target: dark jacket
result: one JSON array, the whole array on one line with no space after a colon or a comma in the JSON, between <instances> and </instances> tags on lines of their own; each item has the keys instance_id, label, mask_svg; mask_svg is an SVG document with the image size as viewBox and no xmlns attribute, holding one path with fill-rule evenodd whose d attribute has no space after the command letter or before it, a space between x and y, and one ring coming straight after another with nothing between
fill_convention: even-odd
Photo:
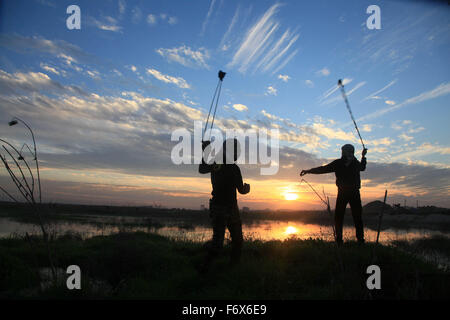
<instances>
[{"instance_id":1,"label":"dark jacket","mask_svg":"<svg viewBox=\"0 0 450 320\"><path fill-rule=\"evenodd\" d=\"M202 174L211 173L212 193L212 202L216 205L231 206L237 206L237 201L236 188L241 193L243 193L243 182L241 173L239 167L235 164L215 164L209 165L203 162L199 167L199 172Z\"/></svg>"},{"instance_id":2,"label":"dark jacket","mask_svg":"<svg viewBox=\"0 0 450 320\"><path fill-rule=\"evenodd\" d=\"M314 168L309 170L309 173L316 174L323 174L328 173L335 172L336 178L336 184L338 188L347 189L358 189L361 187L360 176L360 171L364 171L366 168L366 164L367 162L365 157L363 157L360 162L355 157L352 161L348 166L345 165L345 161L343 158L337 159L326 165L320 167Z\"/></svg>"}]
</instances>

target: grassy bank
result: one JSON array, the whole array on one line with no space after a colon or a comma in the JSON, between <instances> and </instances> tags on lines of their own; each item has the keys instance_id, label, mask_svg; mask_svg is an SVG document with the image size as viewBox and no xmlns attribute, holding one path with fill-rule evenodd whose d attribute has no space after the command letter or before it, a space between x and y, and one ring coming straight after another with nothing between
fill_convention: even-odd
<instances>
[{"instance_id":1,"label":"grassy bank","mask_svg":"<svg viewBox=\"0 0 450 320\"><path fill-rule=\"evenodd\" d=\"M203 261L205 250L202 244L171 240L157 235L144 233L120 233L116 235L96 237L84 240L75 236L63 236L52 243L55 259L63 279L56 285L46 286L44 270L48 265L43 242L37 238L27 239L13 238L0 240L0 298L46 298L69 299L74 298L143 299L368 299L366 285L366 267L371 264L372 245L359 246L354 243L346 243L339 251L344 267L343 271L338 262L336 248L333 243L316 240L297 240L261 242L257 241L245 242L242 261L238 266L230 267L228 263L229 247L225 247L223 256L214 263L208 273L204 275L198 273L196 266ZM380 245L376 251L375 263L381 267L382 290L370 291L373 299L422 299L447 298L450 294L450 279L448 274L404 251ZM67 290L65 283L67 266L74 264L80 266L82 273L82 290Z\"/></svg>"}]
</instances>

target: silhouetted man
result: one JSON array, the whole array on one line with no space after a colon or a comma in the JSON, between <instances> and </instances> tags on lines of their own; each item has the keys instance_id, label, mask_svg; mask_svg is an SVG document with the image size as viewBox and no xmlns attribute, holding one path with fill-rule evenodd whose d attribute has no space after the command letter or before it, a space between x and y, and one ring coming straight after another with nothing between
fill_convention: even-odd
<instances>
[{"instance_id":1,"label":"silhouetted man","mask_svg":"<svg viewBox=\"0 0 450 320\"><path fill-rule=\"evenodd\" d=\"M207 255L205 263L202 267L202 271L206 271L211 261L216 257L223 247L226 226L230 233L232 244L231 264L239 263L243 239L242 228L237 201L236 193L236 189L242 194L247 194L250 190L250 184L243 184L241 173L239 167L234 163L237 159L238 149L238 142L235 138L224 142L223 147L223 164L218 164L214 163L210 165L205 163L203 159L199 167L199 173L204 174L211 173L212 193L212 197L210 200L210 217L212 218L213 234L212 242ZM233 150L226 151L227 141L230 147L234 146ZM203 143L203 151L209 143L209 142Z\"/></svg>"},{"instance_id":2,"label":"silhouetted man","mask_svg":"<svg viewBox=\"0 0 450 320\"><path fill-rule=\"evenodd\" d=\"M308 170L302 170L300 176L307 174L322 174L335 172L336 178L336 184L338 188L338 193L336 201L335 216L335 222L336 240L338 244L342 244L342 233L344 216L347 203L349 203L351 208L354 223L356 231L356 236L359 243L364 243L364 235L362 217L362 208L360 194L359 190L361 185L360 178L360 171L366 170L366 157L367 149L363 149L361 163L354 157L354 148L352 144L347 144L342 147L342 157L326 165Z\"/></svg>"}]
</instances>

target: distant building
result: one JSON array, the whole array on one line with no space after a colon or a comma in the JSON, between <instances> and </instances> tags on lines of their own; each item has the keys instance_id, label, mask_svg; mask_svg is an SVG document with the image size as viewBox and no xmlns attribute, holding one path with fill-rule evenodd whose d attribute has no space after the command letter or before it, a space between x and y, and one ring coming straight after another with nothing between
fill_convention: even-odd
<instances>
[{"instance_id":1,"label":"distant building","mask_svg":"<svg viewBox=\"0 0 450 320\"><path fill-rule=\"evenodd\" d=\"M242 210L243 213L249 213L250 212L250 208L248 207L243 207Z\"/></svg>"},{"instance_id":2,"label":"distant building","mask_svg":"<svg viewBox=\"0 0 450 320\"><path fill-rule=\"evenodd\" d=\"M204 211L208 209L206 208L205 205L202 204L200 207L200 210Z\"/></svg>"}]
</instances>

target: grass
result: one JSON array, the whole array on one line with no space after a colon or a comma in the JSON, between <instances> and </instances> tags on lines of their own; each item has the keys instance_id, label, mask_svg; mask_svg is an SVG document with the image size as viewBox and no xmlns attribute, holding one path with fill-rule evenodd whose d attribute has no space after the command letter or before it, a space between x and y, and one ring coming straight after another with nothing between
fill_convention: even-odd
<instances>
[{"instance_id":1,"label":"grass","mask_svg":"<svg viewBox=\"0 0 450 320\"><path fill-rule=\"evenodd\" d=\"M0 298L39 299L55 298L60 299L278 299L365 299L369 297L365 284L367 278L366 269L372 260L372 244L359 246L355 243L347 243L339 250L344 266L343 272L337 262L337 253L335 244L318 239L275 241L245 241L241 264L233 267L228 264L230 249L228 245L224 248L223 255L213 263L209 272L205 275L199 274L196 267L203 261L206 250L203 244L186 241L176 241L154 234L140 232L132 233L123 233L95 237L83 240L80 236L69 234L52 242L52 247L62 278L59 282L50 286L43 286L45 278L41 270L48 267L43 240L37 237L27 239L16 237L0 240ZM376 250L375 263L381 267L382 290L371 291L371 299L442 299L450 297L450 282L449 273L402 250L386 246L378 246ZM68 290L65 284L66 268L73 264L80 266L82 273L82 290Z\"/></svg>"}]
</instances>

